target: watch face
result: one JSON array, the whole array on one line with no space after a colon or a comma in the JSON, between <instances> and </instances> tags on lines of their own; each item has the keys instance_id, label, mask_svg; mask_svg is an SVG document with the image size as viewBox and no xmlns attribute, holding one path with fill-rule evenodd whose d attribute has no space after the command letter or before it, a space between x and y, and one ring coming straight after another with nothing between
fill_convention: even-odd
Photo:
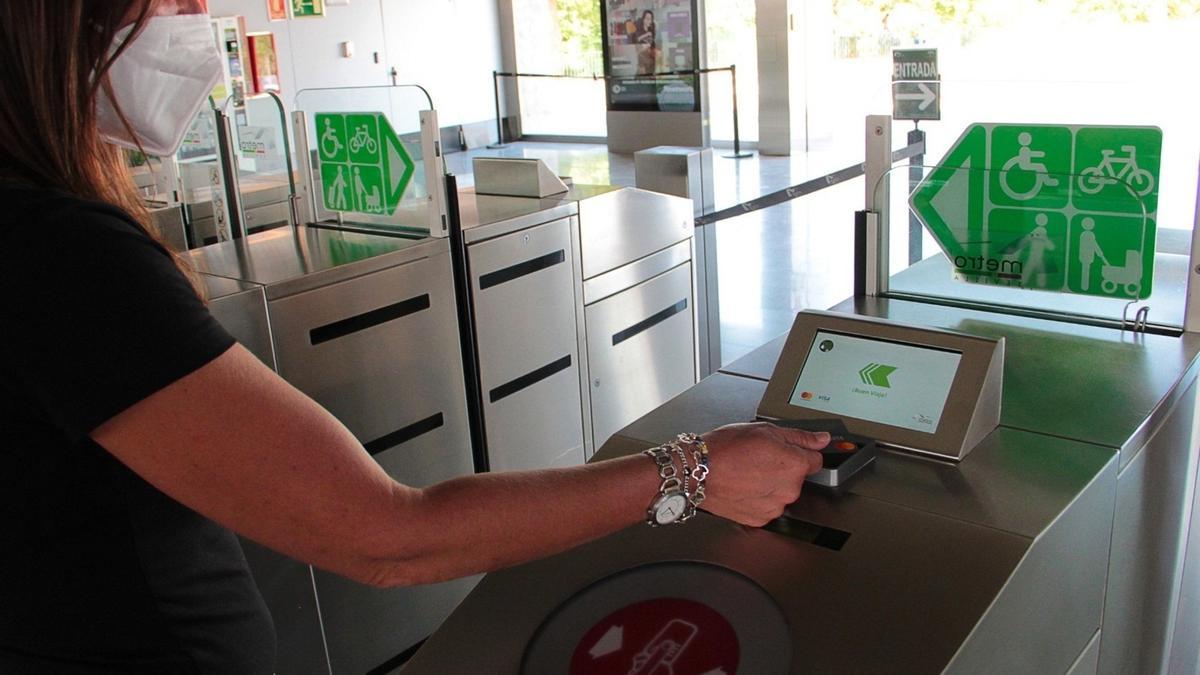
<instances>
[{"instance_id":1,"label":"watch face","mask_svg":"<svg viewBox=\"0 0 1200 675\"><path fill-rule=\"evenodd\" d=\"M672 494L663 497L658 503L655 512L655 518L658 523L662 525L668 524L674 522L684 514L687 503L686 497L681 494Z\"/></svg>"}]
</instances>

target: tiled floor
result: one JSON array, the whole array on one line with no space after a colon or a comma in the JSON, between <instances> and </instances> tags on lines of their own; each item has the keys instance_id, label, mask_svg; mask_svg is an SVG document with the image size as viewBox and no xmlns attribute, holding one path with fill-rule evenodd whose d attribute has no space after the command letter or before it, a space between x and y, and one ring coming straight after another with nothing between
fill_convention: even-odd
<instances>
[{"instance_id":1,"label":"tiled floor","mask_svg":"<svg viewBox=\"0 0 1200 675\"><path fill-rule=\"evenodd\" d=\"M852 293L853 211L862 208L864 188L861 178L776 207L720 222L717 229L723 362L727 363L788 330L797 311L808 308L826 309ZM714 165L717 209L743 202L862 161L849 153L820 152L783 157L728 158L729 150L717 150ZM610 154L604 144L519 143L498 149L483 149L446 156L449 170L462 177L460 184L470 184L471 160L477 156L505 156L543 159L552 169L580 184L634 185L633 155Z\"/></svg>"}]
</instances>

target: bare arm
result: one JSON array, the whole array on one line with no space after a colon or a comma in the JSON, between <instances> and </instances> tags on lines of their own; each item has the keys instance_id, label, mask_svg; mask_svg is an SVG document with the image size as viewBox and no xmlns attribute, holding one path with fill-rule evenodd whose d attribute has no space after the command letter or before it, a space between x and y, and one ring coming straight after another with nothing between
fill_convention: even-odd
<instances>
[{"instance_id":1,"label":"bare arm","mask_svg":"<svg viewBox=\"0 0 1200 675\"><path fill-rule=\"evenodd\" d=\"M132 470L178 501L254 540L296 558L366 583L383 586L431 582L493 569L548 555L628 526L645 517L645 509L659 486L653 462L640 456L569 469L464 477L421 490L401 485L389 478L344 426L321 407L281 379L239 345L221 357L126 410L96 430L92 437ZM708 436L714 454L707 509L745 523L760 524L775 516L799 495L804 476L819 467L819 455L799 449L823 445L815 436L760 426L720 430Z\"/></svg>"}]
</instances>

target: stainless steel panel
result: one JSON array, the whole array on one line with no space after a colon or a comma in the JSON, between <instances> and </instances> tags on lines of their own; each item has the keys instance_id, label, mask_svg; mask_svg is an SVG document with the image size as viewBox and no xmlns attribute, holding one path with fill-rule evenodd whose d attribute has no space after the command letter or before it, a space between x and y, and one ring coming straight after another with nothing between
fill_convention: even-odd
<instances>
[{"instance_id":1,"label":"stainless steel panel","mask_svg":"<svg viewBox=\"0 0 1200 675\"><path fill-rule=\"evenodd\" d=\"M727 567L757 582L776 599L788 620L794 658L791 673L935 673L941 671L996 595L1029 544L1029 540L954 520L852 496L840 499L815 494L792 511L795 518L852 533L842 550L836 551L753 528L747 528L704 514L682 527L650 528L641 524L551 558L489 575L418 653L408 668L417 673L517 673L524 649L538 626L562 601L609 574L648 562L671 560L706 561ZM609 448L614 454L631 454L645 446L615 438ZM926 568L963 571L940 575L916 574L913 570Z\"/></svg>"},{"instance_id":2,"label":"stainless steel panel","mask_svg":"<svg viewBox=\"0 0 1200 675\"><path fill-rule=\"evenodd\" d=\"M696 340L693 309L691 265L685 264L628 290L585 308L585 320L588 342L588 365L594 445L598 448L613 434L630 422L689 388L697 381L695 353ZM651 325L645 323L680 303L685 303L685 309ZM619 341L618 334L630 335Z\"/></svg>"},{"instance_id":3,"label":"stainless steel panel","mask_svg":"<svg viewBox=\"0 0 1200 675\"><path fill-rule=\"evenodd\" d=\"M1188 444L1191 448L1192 476L1190 480L1193 487L1186 536L1182 543L1184 547L1184 567L1180 584L1179 606L1177 610L1168 671L1174 675L1194 675L1200 672L1200 500L1197 496L1197 472L1200 468L1200 459L1197 455L1197 438L1200 434L1200 425L1193 421L1193 440ZM1200 408L1196 408L1194 414L1200 418Z\"/></svg>"},{"instance_id":4,"label":"stainless steel panel","mask_svg":"<svg viewBox=\"0 0 1200 675\"><path fill-rule=\"evenodd\" d=\"M443 425L376 455L376 459L391 476L412 485L424 485L473 472L467 427L456 312L447 253L425 258L269 302L281 375L332 412L365 444L437 414L443 415ZM359 673L379 666L428 635L470 589L471 580L381 592L317 570L316 583L333 673ZM429 308L314 344L309 331L428 294Z\"/></svg>"},{"instance_id":5,"label":"stainless steel panel","mask_svg":"<svg viewBox=\"0 0 1200 675\"><path fill-rule=\"evenodd\" d=\"M673 246L607 273L590 279L583 284L583 301L586 306L592 304L643 282L691 260L692 256L691 242L682 241Z\"/></svg>"},{"instance_id":6,"label":"stainless steel panel","mask_svg":"<svg viewBox=\"0 0 1200 675\"><path fill-rule=\"evenodd\" d=\"M473 161L473 168L476 190L481 194L521 197L543 198L567 192L568 188L562 180L552 172L541 159L502 157L476 157Z\"/></svg>"},{"instance_id":7,"label":"stainless steel panel","mask_svg":"<svg viewBox=\"0 0 1200 675\"><path fill-rule=\"evenodd\" d=\"M277 638L275 672L284 675L314 675L331 673L315 590L312 567L282 555L246 539L241 539L241 544L256 583L272 616Z\"/></svg>"},{"instance_id":8,"label":"stainless steel panel","mask_svg":"<svg viewBox=\"0 0 1200 675\"><path fill-rule=\"evenodd\" d=\"M1072 667L1067 671L1067 675L1093 675L1097 672L1099 655L1099 647L1102 632L1098 630L1093 636Z\"/></svg>"},{"instance_id":9,"label":"stainless steel panel","mask_svg":"<svg viewBox=\"0 0 1200 675\"><path fill-rule=\"evenodd\" d=\"M713 183L713 152L712 148L669 146L658 146L634 153L635 183L637 188L686 198L692 201L694 206L693 216L700 216L715 208L715 195Z\"/></svg>"},{"instance_id":10,"label":"stainless steel panel","mask_svg":"<svg viewBox=\"0 0 1200 675\"><path fill-rule=\"evenodd\" d=\"M572 253L571 220L564 219L470 246L468 251L489 463L493 470L519 470L577 465L585 461L576 318L575 276ZM491 393L562 359L569 359L569 366L494 401ZM495 276L526 262L544 258L550 266L498 283Z\"/></svg>"},{"instance_id":11,"label":"stainless steel panel","mask_svg":"<svg viewBox=\"0 0 1200 675\"><path fill-rule=\"evenodd\" d=\"M1186 534L1186 519L1192 506L1184 502L1188 491L1188 470L1197 401L1197 385L1193 380L1147 444L1122 471L1119 478L1103 636L1099 668L1100 673L1151 673L1165 671L1169 660L1170 633L1176 612L1182 569L1180 545Z\"/></svg>"},{"instance_id":12,"label":"stainless steel panel","mask_svg":"<svg viewBox=\"0 0 1200 675\"><path fill-rule=\"evenodd\" d=\"M725 366L721 367L720 372L769 382L787 339L787 334L785 333Z\"/></svg>"},{"instance_id":13,"label":"stainless steel panel","mask_svg":"<svg viewBox=\"0 0 1200 675\"><path fill-rule=\"evenodd\" d=\"M653 112L631 111L607 111L607 138L610 152L628 154L658 145L697 146L703 147L710 145L707 112Z\"/></svg>"},{"instance_id":14,"label":"stainless steel panel","mask_svg":"<svg viewBox=\"0 0 1200 675\"><path fill-rule=\"evenodd\" d=\"M1108 544L1111 538L1117 467L1117 457L1112 454L1107 465L1052 523L1040 533L986 614L963 644L945 672L969 674L1060 673L1068 671L1100 627L1108 567L1107 562ZM1019 501L1020 497L1014 494L1006 500Z\"/></svg>"},{"instance_id":15,"label":"stainless steel panel","mask_svg":"<svg viewBox=\"0 0 1200 675\"><path fill-rule=\"evenodd\" d=\"M154 208L149 211L155 230L171 250L181 252L188 249L183 219L183 212L181 206L170 206L161 208Z\"/></svg>"},{"instance_id":16,"label":"stainless steel panel","mask_svg":"<svg viewBox=\"0 0 1200 675\"><path fill-rule=\"evenodd\" d=\"M277 369L267 311L264 289L258 286L209 275L200 275L205 288L209 311L238 342L270 368Z\"/></svg>"},{"instance_id":17,"label":"stainless steel panel","mask_svg":"<svg viewBox=\"0 0 1200 675\"><path fill-rule=\"evenodd\" d=\"M692 205L688 200L630 188L581 200L579 210L582 256L582 278L586 280L693 237Z\"/></svg>"},{"instance_id":18,"label":"stainless steel panel","mask_svg":"<svg viewBox=\"0 0 1200 675\"><path fill-rule=\"evenodd\" d=\"M699 351L700 377L704 378L718 371L723 363L720 332L720 297L719 288L717 230L714 225L694 228L694 262L696 270L697 321L699 337L698 345Z\"/></svg>"},{"instance_id":19,"label":"stainless steel panel","mask_svg":"<svg viewBox=\"0 0 1200 675\"><path fill-rule=\"evenodd\" d=\"M290 224L291 211L289 203L283 202L255 207L245 207L245 224L248 231L256 231L261 229L286 225Z\"/></svg>"},{"instance_id":20,"label":"stainless steel panel","mask_svg":"<svg viewBox=\"0 0 1200 675\"><path fill-rule=\"evenodd\" d=\"M245 539L240 540L257 585L272 616L278 641L276 672L287 674L329 673L329 665L316 598L311 567ZM208 275L201 275L212 314L235 339L269 367L276 368L267 314L267 307L262 287Z\"/></svg>"},{"instance_id":21,"label":"stainless steel panel","mask_svg":"<svg viewBox=\"0 0 1200 675\"><path fill-rule=\"evenodd\" d=\"M466 441L458 438L460 427L465 431L465 396L462 382L456 314L448 260L442 258L419 260L316 290L269 302L280 375L328 409L363 442L372 441L438 412L445 414L445 426L428 437L447 435L442 446L428 445L429 450L444 455L448 472L465 471ZM314 345L309 331L428 294L430 308Z\"/></svg>"},{"instance_id":22,"label":"stainless steel panel","mask_svg":"<svg viewBox=\"0 0 1200 675\"><path fill-rule=\"evenodd\" d=\"M265 285L268 300L316 289L418 259L449 254L448 243L444 240L412 239L364 234L305 226L294 228L281 228L251 235L244 240L215 244L191 251L190 255L198 271L218 276Z\"/></svg>"},{"instance_id":23,"label":"stainless steel panel","mask_svg":"<svg viewBox=\"0 0 1200 675\"><path fill-rule=\"evenodd\" d=\"M464 240L469 244L510 233L527 227L578 214L578 202L598 196L623 190L619 187L603 185L573 185L567 193L540 199L483 195L477 194L474 187L461 188L459 192L460 216L464 233Z\"/></svg>"},{"instance_id":24,"label":"stainless steel panel","mask_svg":"<svg viewBox=\"0 0 1200 675\"><path fill-rule=\"evenodd\" d=\"M677 145L659 145L659 147L639 150L634 155L634 180L637 188L690 199L694 208L692 215L700 216L715 208L715 193L713 187L713 148L684 148Z\"/></svg>"}]
</instances>

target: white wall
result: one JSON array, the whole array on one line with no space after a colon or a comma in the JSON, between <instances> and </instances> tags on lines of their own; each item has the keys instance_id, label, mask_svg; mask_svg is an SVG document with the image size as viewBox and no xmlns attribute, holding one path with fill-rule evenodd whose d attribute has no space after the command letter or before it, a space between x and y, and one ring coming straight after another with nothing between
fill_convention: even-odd
<instances>
[{"instance_id":1,"label":"white wall","mask_svg":"<svg viewBox=\"0 0 1200 675\"><path fill-rule=\"evenodd\" d=\"M492 120L495 116L492 70L502 70L500 28L497 0L382 0L384 28L392 66L396 67L399 83L419 83L429 91L443 126Z\"/></svg>"},{"instance_id":2,"label":"white wall","mask_svg":"<svg viewBox=\"0 0 1200 675\"><path fill-rule=\"evenodd\" d=\"M268 22L265 0L208 0L212 16L244 15L248 31L272 31L276 37L285 102L292 106L297 90L316 87L390 85L390 71L395 66L398 83L420 83L431 93L442 127L491 120L494 115L491 71L500 69L500 34L497 0L350 0L349 4L327 6L327 17ZM340 44L353 41L356 51L353 58L343 58Z\"/></svg>"}]
</instances>

